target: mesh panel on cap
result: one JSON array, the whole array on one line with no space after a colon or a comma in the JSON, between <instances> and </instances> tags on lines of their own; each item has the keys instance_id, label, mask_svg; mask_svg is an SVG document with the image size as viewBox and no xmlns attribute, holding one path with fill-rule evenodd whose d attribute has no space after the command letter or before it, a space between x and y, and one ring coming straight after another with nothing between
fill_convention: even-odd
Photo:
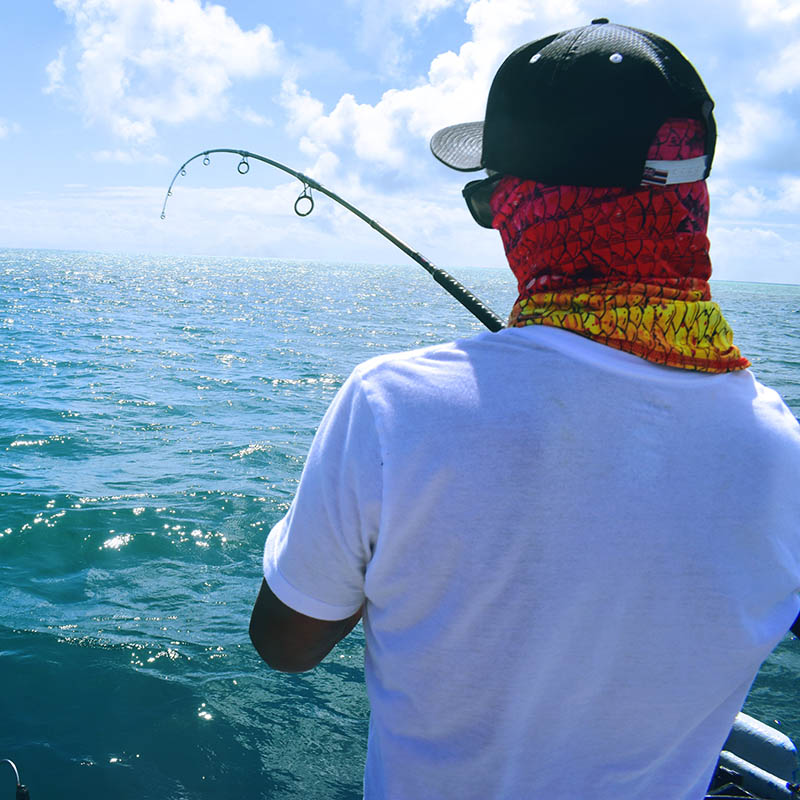
<instances>
[{"instance_id":1,"label":"mesh panel on cap","mask_svg":"<svg viewBox=\"0 0 800 800\"><path fill-rule=\"evenodd\" d=\"M481 159L483 128L483 121L479 121L450 126L439 131L431 138L430 147L435 157L451 168L462 171L474 171L481 168Z\"/></svg>"}]
</instances>

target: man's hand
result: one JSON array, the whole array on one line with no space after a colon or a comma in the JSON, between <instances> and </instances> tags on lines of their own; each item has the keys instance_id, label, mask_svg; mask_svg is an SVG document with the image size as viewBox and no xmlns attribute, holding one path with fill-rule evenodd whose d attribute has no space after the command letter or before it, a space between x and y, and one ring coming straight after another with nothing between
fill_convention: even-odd
<instances>
[{"instance_id":1,"label":"man's hand","mask_svg":"<svg viewBox=\"0 0 800 800\"><path fill-rule=\"evenodd\" d=\"M328 654L333 647L353 629L361 617L362 608L345 620L327 621L306 616L288 607L274 595L264 579L252 613L249 630L251 640L258 653L271 668L284 672L302 672L312 669Z\"/></svg>"}]
</instances>

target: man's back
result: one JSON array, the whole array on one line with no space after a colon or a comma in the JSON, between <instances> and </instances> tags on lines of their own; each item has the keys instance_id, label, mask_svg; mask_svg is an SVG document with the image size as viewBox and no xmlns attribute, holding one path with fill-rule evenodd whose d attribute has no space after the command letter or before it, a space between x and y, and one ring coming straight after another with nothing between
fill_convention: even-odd
<instances>
[{"instance_id":1,"label":"man's back","mask_svg":"<svg viewBox=\"0 0 800 800\"><path fill-rule=\"evenodd\" d=\"M709 375L661 367L566 332L533 326L368 362L357 369L328 413L312 450L284 540L276 534L267 549L267 580L280 597L282 581L313 601L308 607L292 595L294 609L315 617L315 601L351 614L365 596L366 673L372 711L365 797L493 797L692 798L701 797L725 736L761 662L789 628L800 607L800 504L791 475L800 474L800 431L777 395L757 384L749 372Z\"/></svg>"},{"instance_id":2,"label":"man's back","mask_svg":"<svg viewBox=\"0 0 800 800\"><path fill-rule=\"evenodd\" d=\"M800 428L775 393L757 384L709 287L708 186L716 141L712 99L694 68L674 45L650 32L598 20L530 42L509 53L492 80L483 121L448 125L430 139L433 155L458 172L487 172L464 186L463 195L476 223L498 231L519 291L505 331L427 350L375 359L356 369L329 410L312 447L291 511L267 537L262 588L251 622L252 639L269 664L288 670L311 668L364 614L366 675L372 713L365 782L367 798L590 798L594 800L696 800L702 796L729 727L761 662L789 628L800 609Z\"/></svg>"}]
</instances>

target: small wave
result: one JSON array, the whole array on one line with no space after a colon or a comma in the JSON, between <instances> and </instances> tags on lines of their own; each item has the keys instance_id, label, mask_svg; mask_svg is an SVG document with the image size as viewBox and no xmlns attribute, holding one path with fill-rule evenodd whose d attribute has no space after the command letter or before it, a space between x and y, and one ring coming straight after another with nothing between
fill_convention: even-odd
<instances>
[{"instance_id":1,"label":"small wave","mask_svg":"<svg viewBox=\"0 0 800 800\"><path fill-rule=\"evenodd\" d=\"M269 453L274 449L272 444L264 442L260 442L251 444L235 453L231 455L231 458L243 458L251 455L257 452L262 452Z\"/></svg>"},{"instance_id":2,"label":"small wave","mask_svg":"<svg viewBox=\"0 0 800 800\"><path fill-rule=\"evenodd\" d=\"M116 401L116 405L132 405L138 407L155 407L158 405L155 401L140 399L127 398L123 398Z\"/></svg>"},{"instance_id":3,"label":"small wave","mask_svg":"<svg viewBox=\"0 0 800 800\"><path fill-rule=\"evenodd\" d=\"M220 361L226 366L231 366L235 360L241 363L247 363L247 358L230 353L226 353L224 354L220 354L215 356L216 359Z\"/></svg>"},{"instance_id":4,"label":"small wave","mask_svg":"<svg viewBox=\"0 0 800 800\"><path fill-rule=\"evenodd\" d=\"M68 441L70 437L62 435L53 435L47 438L31 439L27 439L19 438L9 443L8 447L42 447L47 445L56 443L60 444Z\"/></svg>"},{"instance_id":5,"label":"small wave","mask_svg":"<svg viewBox=\"0 0 800 800\"><path fill-rule=\"evenodd\" d=\"M119 550L133 540L133 535L128 533L129 534L119 534L102 542L101 549L106 549Z\"/></svg>"}]
</instances>

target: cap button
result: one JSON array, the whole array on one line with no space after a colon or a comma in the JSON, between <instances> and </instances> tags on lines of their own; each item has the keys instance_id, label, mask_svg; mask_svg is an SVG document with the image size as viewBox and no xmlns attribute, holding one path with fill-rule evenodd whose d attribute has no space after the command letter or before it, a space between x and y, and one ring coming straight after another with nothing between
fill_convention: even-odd
<instances>
[{"instance_id":1,"label":"cap button","mask_svg":"<svg viewBox=\"0 0 800 800\"><path fill-rule=\"evenodd\" d=\"M593 19L591 24L608 24L610 19L606 18L596 18L598 19Z\"/></svg>"}]
</instances>

